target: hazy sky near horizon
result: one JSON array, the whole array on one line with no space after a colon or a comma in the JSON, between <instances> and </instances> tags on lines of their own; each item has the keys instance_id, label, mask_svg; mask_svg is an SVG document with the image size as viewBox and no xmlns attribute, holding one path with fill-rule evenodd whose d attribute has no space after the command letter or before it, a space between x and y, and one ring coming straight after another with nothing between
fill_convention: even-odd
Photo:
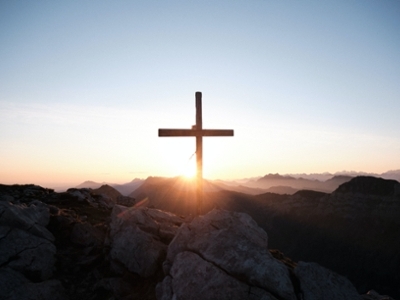
<instances>
[{"instance_id":1,"label":"hazy sky near horizon","mask_svg":"<svg viewBox=\"0 0 400 300\"><path fill-rule=\"evenodd\" d=\"M195 91L203 92L203 128L235 129L235 137L210 137L204 139L204 176L211 179L233 179L276 173L308 173L350 170L380 173L400 166L400 0L276 1L39 1L0 1L0 183L33 183L47 185L78 184L85 180L125 183L137 177L182 175L194 166L195 138L158 138L158 128L190 128L195 122Z\"/></svg>"}]
</instances>

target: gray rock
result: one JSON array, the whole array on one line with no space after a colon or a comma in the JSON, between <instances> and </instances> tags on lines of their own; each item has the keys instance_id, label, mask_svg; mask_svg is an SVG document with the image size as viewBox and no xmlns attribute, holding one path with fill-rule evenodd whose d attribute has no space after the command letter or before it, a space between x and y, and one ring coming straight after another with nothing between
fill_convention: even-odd
<instances>
[{"instance_id":1,"label":"gray rock","mask_svg":"<svg viewBox=\"0 0 400 300\"><path fill-rule=\"evenodd\" d=\"M196 218L189 224L183 224L169 246L167 257L168 262L164 264L164 269L169 275L174 270L178 253L186 251L194 252L207 262L234 278L240 278L249 286L255 286L284 299L296 299L287 267L281 262L273 258L268 249L268 237L265 231L258 227L256 223L247 214L230 212L222 210L214 210L206 215ZM186 278L186 280L196 280L197 272L192 273L193 279ZM172 288L175 294L175 288L184 282L174 284Z\"/></svg>"},{"instance_id":2,"label":"gray rock","mask_svg":"<svg viewBox=\"0 0 400 300\"><path fill-rule=\"evenodd\" d=\"M175 259L173 267L171 269L170 275L165 278L159 289L164 289L158 292L159 299L167 300L170 299L214 299L218 300L229 299L235 300L250 299L276 299L264 290L251 287L247 284L231 276L213 264L203 259L198 255L192 252L185 251L178 254Z\"/></svg>"},{"instance_id":3,"label":"gray rock","mask_svg":"<svg viewBox=\"0 0 400 300\"><path fill-rule=\"evenodd\" d=\"M53 268L55 261L54 256L56 252L56 248L54 244L45 239L41 238L19 229L0 226L0 266L7 266L24 274L30 277L42 280L50 278L53 272Z\"/></svg>"},{"instance_id":4,"label":"gray rock","mask_svg":"<svg viewBox=\"0 0 400 300\"><path fill-rule=\"evenodd\" d=\"M165 255L166 249L166 245L156 240L149 234L144 232L137 227L126 226L112 236L112 247L110 252L111 258L120 262L130 271L138 274L143 277L148 277L154 274Z\"/></svg>"},{"instance_id":5,"label":"gray rock","mask_svg":"<svg viewBox=\"0 0 400 300\"><path fill-rule=\"evenodd\" d=\"M19 205L15 205L11 203L7 202L0 202L0 226L4 226L21 229L39 237L45 238L50 241L54 241L54 236L44 227L48 224L50 215L47 205L38 201L34 204L31 204L29 207L24 204Z\"/></svg>"},{"instance_id":6,"label":"gray rock","mask_svg":"<svg viewBox=\"0 0 400 300\"><path fill-rule=\"evenodd\" d=\"M117 204L125 206L130 207L136 204L136 200L134 198L126 196L119 196L116 201Z\"/></svg>"},{"instance_id":7,"label":"gray rock","mask_svg":"<svg viewBox=\"0 0 400 300\"><path fill-rule=\"evenodd\" d=\"M33 203L28 207L25 205L16 205L6 202L0 202L0 266L11 268L20 272L31 278L38 280L44 280L50 278L52 274L55 260L54 256L56 252L56 248L53 243L55 237L44 227L49 222L49 212L47 206L41 203Z\"/></svg>"},{"instance_id":8,"label":"gray rock","mask_svg":"<svg viewBox=\"0 0 400 300\"><path fill-rule=\"evenodd\" d=\"M375 291L373 290L371 290L366 293L367 294L362 295L362 299L365 300L394 300L394 299L387 295L381 295Z\"/></svg>"},{"instance_id":9,"label":"gray rock","mask_svg":"<svg viewBox=\"0 0 400 300\"><path fill-rule=\"evenodd\" d=\"M104 241L104 237L101 231L92 226L90 223L86 222L84 223L78 222L73 225L71 232L70 239L74 244L80 245L85 247L92 246L100 246Z\"/></svg>"},{"instance_id":10,"label":"gray rock","mask_svg":"<svg viewBox=\"0 0 400 300\"><path fill-rule=\"evenodd\" d=\"M131 208L115 205L111 214L110 235L110 243L111 247L110 254L111 258L116 261L123 264L129 271L136 273L143 277L148 277L154 274L159 267L166 254L167 244L174 234L182 221L181 219L172 214L153 209L143 208Z\"/></svg>"},{"instance_id":11,"label":"gray rock","mask_svg":"<svg viewBox=\"0 0 400 300\"><path fill-rule=\"evenodd\" d=\"M107 209L111 209L113 208L115 204L114 200L110 197L106 195L100 194L102 195L97 195L96 198L95 198L100 207L106 208Z\"/></svg>"},{"instance_id":12,"label":"gray rock","mask_svg":"<svg viewBox=\"0 0 400 300\"><path fill-rule=\"evenodd\" d=\"M49 280L38 283L34 283L30 281L21 274L11 269L7 268L0 268L0 299L9 300L22 300L20 299L29 300L66 300L68 299L65 294L65 291L60 281L56 280Z\"/></svg>"},{"instance_id":13,"label":"gray rock","mask_svg":"<svg viewBox=\"0 0 400 300\"><path fill-rule=\"evenodd\" d=\"M88 198L90 197L90 189L82 188L83 189L71 188L66 191L66 192L77 199L79 201L84 201Z\"/></svg>"},{"instance_id":14,"label":"gray rock","mask_svg":"<svg viewBox=\"0 0 400 300\"><path fill-rule=\"evenodd\" d=\"M345 300L358 300L362 299L355 288L349 280L344 277L329 270L315 263L308 263L300 261L294 271L300 282L300 286L305 300L315 300L319 299L332 300L340 299Z\"/></svg>"},{"instance_id":15,"label":"gray rock","mask_svg":"<svg viewBox=\"0 0 400 300\"><path fill-rule=\"evenodd\" d=\"M163 281L158 283L156 287L156 298L159 300L168 300L172 299L173 295L172 285L172 277L168 275L164 277Z\"/></svg>"}]
</instances>

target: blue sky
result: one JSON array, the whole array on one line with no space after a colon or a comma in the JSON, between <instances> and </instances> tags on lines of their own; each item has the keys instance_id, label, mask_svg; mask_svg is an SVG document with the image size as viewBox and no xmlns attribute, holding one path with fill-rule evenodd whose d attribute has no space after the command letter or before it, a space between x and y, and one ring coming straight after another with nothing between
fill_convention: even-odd
<instances>
[{"instance_id":1,"label":"blue sky","mask_svg":"<svg viewBox=\"0 0 400 300\"><path fill-rule=\"evenodd\" d=\"M204 145L204 172L206 177L228 179L256 176L268 173L306 173L351 170L377 173L400 168L400 1L359 0L355 1L53 1L0 1L0 183L77 184L84 180L126 182L136 177L181 175L193 168L194 159L189 159L195 150L194 138L157 138L157 128L190 128L195 122L194 95L197 90L203 92L203 123L206 128L231 128L235 130L235 138L206 138Z\"/></svg>"}]
</instances>

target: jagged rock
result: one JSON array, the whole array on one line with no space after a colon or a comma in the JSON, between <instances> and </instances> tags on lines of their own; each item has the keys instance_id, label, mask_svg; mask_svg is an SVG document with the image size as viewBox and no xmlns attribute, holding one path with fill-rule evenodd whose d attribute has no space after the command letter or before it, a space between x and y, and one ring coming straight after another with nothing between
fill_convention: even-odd
<instances>
[{"instance_id":1,"label":"jagged rock","mask_svg":"<svg viewBox=\"0 0 400 300\"><path fill-rule=\"evenodd\" d=\"M111 246L110 255L112 259L122 264L130 271L144 277L148 277L154 274L161 264L162 261L165 257L167 246L178 227L182 222L182 219L172 214L153 209L143 208L133 209L117 205L113 209L111 216L110 233L110 242Z\"/></svg>"},{"instance_id":2,"label":"jagged rock","mask_svg":"<svg viewBox=\"0 0 400 300\"><path fill-rule=\"evenodd\" d=\"M11 203L7 202L0 202L0 226L4 226L21 229L39 237L52 241L55 239L51 234L45 227L49 221L49 210L46 205L41 202L37 201L29 206L29 207L23 204L19 205L15 205Z\"/></svg>"},{"instance_id":3,"label":"jagged rock","mask_svg":"<svg viewBox=\"0 0 400 300\"><path fill-rule=\"evenodd\" d=\"M51 277L55 260L54 257L56 249L53 243L55 237L43 226L48 224L49 216L49 212L43 203L39 203L32 204L28 207L24 205L16 205L6 202L0 202L0 266L5 267L7 266L24 274L30 278L37 280L44 280Z\"/></svg>"},{"instance_id":4,"label":"jagged rock","mask_svg":"<svg viewBox=\"0 0 400 300\"><path fill-rule=\"evenodd\" d=\"M69 299L66 297L64 289L59 280L49 280L38 283L34 283L30 281L21 274L11 269L7 268L0 268L0 299L7 300L22 300L20 299L29 300L65 300Z\"/></svg>"},{"instance_id":5,"label":"jagged rock","mask_svg":"<svg viewBox=\"0 0 400 300\"><path fill-rule=\"evenodd\" d=\"M38 237L18 229L7 228L2 226L0 228L0 266L7 266L20 272L31 278L38 280L44 280L50 278L53 272L53 268L55 260L54 257L56 250L55 246L47 240Z\"/></svg>"},{"instance_id":6,"label":"jagged rock","mask_svg":"<svg viewBox=\"0 0 400 300\"><path fill-rule=\"evenodd\" d=\"M308 263L300 261L294 271L296 276L299 280L301 289L305 300L315 300L319 299L334 300L338 299L347 300L360 300L361 298L357 291L350 281L344 277L329 270L315 263Z\"/></svg>"},{"instance_id":7,"label":"jagged rock","mask_svg":"<svg viewBox=\"0 0 400 300\"><path fill-rule=\"evenodd\" d=\"M70 235L70 239L74 244L79 245L86 247L91 246L98 246L104 243L104 236L101 231L92 226L90 223L85 222L85 223L78 222L73 225Z\"/></svg>"},{"instance_id":8,"label":"jagged rock","mask_svg":"<svg viewBox=\"0 0 400 300\"><path fill-rule=\"evenodd\" d=\"M159 291L158 295L161 299L185 298L190 298L190 294L180 294L186 292L190 293L190 289L181 289L180 286L185 286L184 280L191 282L190 288L194 291L203 289L202 277L206 273L188 272L186 277L173 275L180 274L176 266L184 266L181 260L187 260L188 254L177 256L183 252L195 252L197 260L203 260L204 270L209 270L211 265L219 270L219 272L213 271L208 275L218 277L220 271L230 278L232 282L241 281L249 291L252 287L259 287L266 295L270 294L277 298L290 299L296 299L288 268L281 262L273 258L268 249L268 237L265 231L258 227L256 223L247 214L230 212L222 210L214 210L206 215L196 218L189 224L183 224L168 248L167 261L164 265L164 271L172 278L170 287L165 282L160 284L159 290L172 290L172 298L169 298ZM215 289L214 285L210 287L211 291Z\"/></svg>"},{"instance_id":9,"label":"jagged rock","mask_svg":"<svg viewBox=\"0 0 400 300\"><path fill-rule=\"evenodd\" d=\"M0 184L0 201L5 201L10 202L14 204L29 203L36 200L40 199L45 198L54 193L54 190L45 188L31 184L25 185L6 185Z\"/></svg>"},{"instance_id":10,"label":"jagged rock","mask_svg":"<svg viewBox=\"0 0 400 300\"><path fill-rule=\"evenodd\" d=\"M65 193L56 194L51 197L48 197L47 202L50 203L57 201L68 201L75 200L81 202L85 202L96 208L111 209L117 204L127 206L133 206L135 203L135 199L130 197L123 196L116 190L112 186L104 185L99 188L93 190L89 188L72 188L68 189Z\"/></svg>"},{"instance_id":11,"label":"jagged rock","mask_svg":"<svg viewBox=\"0 0 400 300\"><path fill-rule=\"evenodd\" d=\"M90 189L85 188L79 189L75 188L71 188L66 191L66 193L67 193L73 197L74 197L79 201L83 201L90 197Z\"/></svg>"},{"instance_id":12,"label":"jagged rock","mask_svg":"<svg viewBox=\"0 0 400 300\"><path fill-rule=\"evenodd\" d=\"M381 295L375 291L373 290L369 291L368 290L367 294L362 295L362 299L365 300L394 300L394 299L387 295Z\"/></svg>"},{"instance_id":13,"label":"jagged rock","mask_svg":"<svg viewBox=\"0 0 400 300\"><path fill-rule=\"evenodd\" d=\"M247 284L233 277L212 263L208 262L193 252L183 251L176 255L173 265L168 276L164 280L157 288L157 296L159 300L180 299L210 299L221 300L225 299L229 300L254 299L274 300L277 299L266 291Z\"/></svg>"},{"instance_id":14,"label":"jagged rock","mask_svg":"<svg viewBox=\"0 0 400 300\"><path fill-rule=\"evenodd\" d=\"M136 199L128 196L119 196L116 201L117 204L120 205L130 207L136 204Z\"/></svg>"}]
</instances>

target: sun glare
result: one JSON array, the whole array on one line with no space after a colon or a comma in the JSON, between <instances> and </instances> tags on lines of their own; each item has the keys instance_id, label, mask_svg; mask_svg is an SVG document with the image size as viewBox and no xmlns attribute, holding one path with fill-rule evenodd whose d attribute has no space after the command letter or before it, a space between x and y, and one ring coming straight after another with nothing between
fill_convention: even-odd
<instances>
[{"instance_id":1,"label":"sun glare","mask_svg":"<svg viewBox=\"0 0 400 300\"><path fill-rule=\"evenodd\" d=\"M196 167L195 160L190 160L183 169L182 171L182 175L186 178L189 179L193 179L196 175Z\"/></svg>"}]
</instances>

